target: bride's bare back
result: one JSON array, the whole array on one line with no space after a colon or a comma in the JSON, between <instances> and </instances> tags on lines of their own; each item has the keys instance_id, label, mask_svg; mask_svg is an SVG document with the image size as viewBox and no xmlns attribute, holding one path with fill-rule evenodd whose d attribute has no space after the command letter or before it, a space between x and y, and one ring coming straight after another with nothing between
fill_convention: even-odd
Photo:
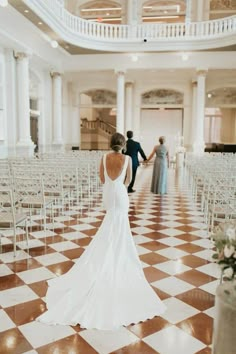
<instances>
[{"instance_id":1,"label":"bride's bare back","mask_svg":"<svg viewBox=\"0 0 236 354\"><path fill-rule=\"evenodd\" d=\"M122 173L125 162L125 158L126 156L119 153L111 152L113 153L108 153L106 156L106 169L108 177L113 181L117 179L120 175ZM129 161L126 173L126 177L125 182L126 186L129 182L130 184L131 172L131 161ZM100 178L102 183L104 183L105 182L103 162L101 160L100 171Z\"/></svg>"}]
</instances>

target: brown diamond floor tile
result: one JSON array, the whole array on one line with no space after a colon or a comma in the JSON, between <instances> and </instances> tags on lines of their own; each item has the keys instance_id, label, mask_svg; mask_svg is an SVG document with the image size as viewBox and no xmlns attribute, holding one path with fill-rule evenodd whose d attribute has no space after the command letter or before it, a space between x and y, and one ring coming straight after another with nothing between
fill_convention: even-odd
<instances>
[{"instance_id":1,"label":"brown diamond floor tile","mask_svg":"<svg viewBox=\"0 0 236 354\"><path fill-rule=\"evenodd\" d=\"M192 242L198 240L202 239L201 238L197 236L186 233L187 234L178 235L180 236L175 236L175 237L188 242Z\"/></svg>"},{"instance_id":2,"label":"brown diamond floor tile","mask_svg":"<svg viewBox=\"0 0 236 354\"><path fill-rule=\"evenodd\" d=\"M40 297L44 297L46 294L48 287L48 286L46 281L39 281L41 282L31 283L33 284L28 284L29 287Z\"/></svg>"},{"instance_id":3,"label":"brown diamond floor tile","mask_svg":"<svg viewBox=\"0 0 236 354\"><path fill-rule=\"evenodd\" d=\"M82 231L84 235L85 234L88 236L94 236L97 232L97 228L93 228L95 229L84 230Z\"/></svg>"},{"instance_id":4,"label":"brown diamond floor tile","mask_svg":"<svg viewBox=\"0 0 236 354\"><path fill-rule=\"evenodd\" d=\"M9 274L11 275L1 276L0 279L0 291L1 291L12 288L17 287L25 284L24 283L16 274Z\"/></svg>"},{"instance_id":5,"label":"brown diamond floor tile","mask_svg":"<svg viewBox=\"0 0 236 354\"><path fill-rule=\"evenodd\" d=\"M131 344L130 345L115 351L114 351L109 354L160 354L145 343L141 341L139 341Z\"/></svg>"},{"instance_id":6,"label":"brown diamond floor tile","mask_svg":"<svg viewBox=\"0 0 236 354\"><path fill-rule=\"evenodd\" d=\"M76 244L77 244L82 247L84 247L88 245L89 245L89 244L92 240L92 238L90 237L84 237L84 238L76 240Z\"/></svg>"},{"instance_id":7,"label":"brown diamond floor tile","mask_svg":"<svg viewBox=\"0 0 236 354\"><path fill-rule=\"evenodd\" d=\"M47 268L58 276L64 274L69 271L71 267L75 264L73 261L67 261L63 262L47 266Z\"/></svg>"},{"instance_id":8,"label":"brown diamond floor tile","mask_svg":"<svg viewBox=\"0 0 236 354\"><path fill-rule=\"evenodd\" d=\"M158 224L149 225L147 226L148 228L153 230L157 232L161 230L167 229L165 228L167 227L163 225L156 223Z\"/></svg>"},{"instance_id":9,"label":"brown diamond floor tile","mask_svg":"<svg viewBox=\"0 0 236 354\"><path fill-rule=\"evenodd\" d=\"M5 354L21 354L25 352L29 351L33 349L29 342L28 342L18 328L14 328L0 333L0 353Z\"/></svg>"},{"instance_id":10,"label":"brown diamond floor tile","mask_svg":"<svg viewBox=\"0 0 236 354\"><path fill-rule=\"evenodd\" d=\"M208 261L199 257L192 255L189 255L185 256L180 259L182 263L192 268L197 268L203 265L205 265L209 263Z\"/></svg>"},{"instance_id":11,"label":"brown diamond floor tile","mask_svg":"<svg viewBox=\"0 0 236 354\"><path fill-rule=\"evenodd\" d=\"M210 282L216 280L216 278L203 273L194 269L193 269L183 273L175 275L178 278L195 286L198 287L202 285Z\"/></svg>"},{"instance_id":12,"label":"brown diamond floor tile","mask_svg":"<svg viewBox=\"0 0 236 354\"><path fill-rule=\"evenodd\" d=\"M165 328L170 326L171 324L167 321L161 317L157 316L158 317L155 317L142 323L137 324L128 326L127 328L138 337L141 339L146 337Z\"/></svg>"},{"instance_id":13,"label":"brown diamond floor tile","mask_svg":"<svg viewBox=\"0 0 236 354\"><path fill-rule=\"evenodd\" d=\"M37 349L37 353L40 354L67 354L71 353L76 354L98 354L98 352L91 347L82 337L77 334L70 336L62 339L41 347Z\"/></svg>"},{"instance_id":14,"label":"brown diamond floor tile","mask_svg":"<svg viewBox=\"0 0 236 354\"><path fill-rule=\"evenodd\" d=\"M176 326L180 328L186 332L190 335L196 338L201 341L207 345L210 345L212 342L212 337L213 319L205 314L204 313L200 313L183 321L177 324Z\"/></svg>"},{"instance_id":15,"label":"brown diamond floor tile","mask_svg":"<svg viewBox=\"0 0 236 354\"><path fill-rule=\"evenodd\" d=\"M141 255L139 258L144 262L148 264L153 265L155 264L164 262L168 260L167 258L156 253L149 253L147 254Z\"/></svg>"},{"instance_id":16,"label":"brown diamond floor tile","mask_svg":"<svg viewBox=\"0 0 236 354\"><path fill-rule=\"evenodd\" d=\"M167 274L164 272L152 267L147 267L143 269L145 276L149 283L169 277L169 274Z\"/></svg>"},{"instance_id":17,"label":"brown diamond floor tile","mask_svg":"<svg viewBox=\"0 0 236 354\"><path fill-rule=\"evenodd\" d=\"M7 265L12 271L16 273L41 267L41 264L36 260L32 258L27 258L29 259L20 260L15 262L7 263Z\"/></svg>"},{"instance_id":18,"label":"brown diamond floor tile","mask_svg":"<svg viewBox=\"0 0 236 354\"><path fill-rule=\"evenodd\" d=\"M199 229L188 225L182 225L184 226L175 227L175 229L186 232L189 232L198 230ZM179 223L179 220L178 221Z\"/></svg>"},{"instance_id":19,"label":"brown diamond floor tile","mask_svg":"<svg viewBox=\"0 0 236 354\"><path fill-rule=\"evenodd\" d=\"M76 259L80 257L84 251L84 248L74 248L76 249L72 249L60 252L63 254L63 255L70 259Z\"/></svg>"},{"instance_id":20,"label":"brown diamond floor tile","mask_svg":"<svg viewBox=\"0 0 236 354\"><path fill-rule=\"evenodd\" d=\"M147 237L154 240L158 241L159 239L166 238L166 235L163 234L158 232L159 231L152 231L154 232L145 233L145 237Z\"/></svg>"},{"instance_id":21,"label":"brown diamond floor tile","mask_svg":"<svg viewBox=\"0 0 236 354\"><path fill-rule=\"evenodd\" d=\"M159 289L155 288L152 284L153 291L154 290L158 296L162 301L166 299L171 297L172 296L168 294Z\"/></svg>"},{"instance_id":22,"label":"brown diamond floor tile","mask_svg":"<svg viewBox=\"0 0 236 354\"><path fill-rule=\"evenodd\" d=\"M149 251L154 251L164 249L162 248L166 248L169 247L157 241L151 241L149 242L139 244L140 246L145 247L145 248L151 250Z\"/></svg>"},{"instance_id":23,"label":"brown diamond floor tile","mask_svg":"<svg viewBox=\"0 0 236 354\"><path fill-rule=\"evenodd\" d=\"M42 246L29 249L29 253L32 257L41 256L39 255L44 255L52 253L56 252L55 251L55 250L51 248L50 247L45 245L46 246Z\"/></svg>"},{"instance_id":24,"label":"brown diamond floor tile","mask_svg":"<svg viewBox=\"0 0 236 354\"><path fill-rule=\"evenodd\" d=\"M62 237L63 236L56 235L54 236L50 236L45 238L45 240L44 240L46 244L50 244L55 243L66 241L67 240ZM63 233L67 232L68 231L64 230Z\"/></svg>"},{"instance_id":25,"label":"brown diamond floor tile","mask_svg":"<svg viewBox=\"0 0 236 354\"><path fill-rule=\"evenodd\" d=\"M35 320L35 318L39 316L41 314L46 311L46 305L44 301L40 299L36 299L36 300L26 302L19 304L18 305L6 308L5 310L8 315L17 326L19 326L30 322Z\"/></svg>"},{"instance_id":26,"label":"brown diamond floor tile","mask_svg":"<svg viewBox=\"0 0 236 354\"><path fill-rule=\"evenodd\" d=\"M214 296L211 294L200 289L196 288L181 294L180 294L175 297L191 306L196 308L201 311L204 311L214 306Z\"/></svg>"},{"instance_id":27,"label":"brown diamond floor tile","mask_svg":"<svg viewBox=\"0 0 236 354\"><path fill-rule=\"evenodd\" d=\"M203 248L197 245L191 243L187 243L185 244L184 244L176 246L176 248L177 248L188 253L194 253L199 252L205 250L205 248Z\"/></svg>"}]
</instances>

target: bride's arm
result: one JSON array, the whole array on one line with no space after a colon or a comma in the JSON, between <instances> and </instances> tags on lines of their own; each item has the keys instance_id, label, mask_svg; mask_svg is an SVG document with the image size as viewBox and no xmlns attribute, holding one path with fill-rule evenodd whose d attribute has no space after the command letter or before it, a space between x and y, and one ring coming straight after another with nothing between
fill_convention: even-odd
<instances>
[{"instance_id":1,"label":"bride's arm","mask_svg":"<svg viewBox=\"0 0 236 354\"><path fill-rule=\"evenodd\" d=\"M128 164L127 168L126 175L124 182L125 186L128 186L130 184L132 176L132 161L130 157L129 158Z\"/></svg>"},{"instance_id":2,"label":"bride's arm","mask_svg":"<svg viewBox=\"0 0 236 354\"><path fill-rule=\"evenodd\" d=\"M105 183L104 168L103 163L103 159L102 157L100 164L100 168L99 175L101 183L104 184Z\"/></svg>"}]
</instances>

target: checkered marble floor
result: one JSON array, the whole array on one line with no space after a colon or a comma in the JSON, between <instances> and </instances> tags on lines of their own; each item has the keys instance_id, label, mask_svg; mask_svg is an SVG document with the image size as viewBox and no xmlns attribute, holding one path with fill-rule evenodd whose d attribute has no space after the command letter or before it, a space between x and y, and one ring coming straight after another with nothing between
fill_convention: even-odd
<instances>
[{"instance_id":1,"label":"checkered marble floor","mask_svg":"<svg viewBox=\"0 0 236 354\"><path fill-rule=\"evenodd\" d=\"M33 320L45 310L44 298L47 288L46 280L63 274L69 270L84 251L94 236L104 216L100 201L95 205L81 214L73 207L54 218L54 231L52 224L48 221L46 235L37 217L34 221L30 235L30 249L28 254L23 240L19 236L16 259L12 256L12 234L6 231L2 240L2 253L0 253L0 354L36 353L111 354L194 354L211 354L212 331L214 314L214 294L219 281L220 273L217 265L211 261L213 246L207 235L201 212L191 199L181 171L169 170L169 183L168 194L164 196L153 195L149 190L152 166L139 168L136 185L136 192L130 195L130 223L135 244L147 278L152 287L167 306L167 310L163 315L141 323L124 327L117 331L82 330L79 326L48 326Z\"/></svg>"}]
</instances>

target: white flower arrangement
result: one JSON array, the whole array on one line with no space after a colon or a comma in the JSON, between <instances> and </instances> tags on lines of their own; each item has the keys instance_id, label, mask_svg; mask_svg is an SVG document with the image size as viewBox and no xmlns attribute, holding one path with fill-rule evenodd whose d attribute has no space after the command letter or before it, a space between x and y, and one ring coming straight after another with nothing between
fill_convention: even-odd
<instances>
[{"instance_id":1,"label":"white flower arrangement","mask_svg":"<svg viewBox=\"0 0 236 354\"><path fill-rule=\"evenodd\" d=\"M212 236L216 249L216 253L212 256L220 266L222 270L222 275L225 280L232 280L236 279L236 221L232 222L228 222L220 224L216 227Z\"/></svg>"}]
</instances>

